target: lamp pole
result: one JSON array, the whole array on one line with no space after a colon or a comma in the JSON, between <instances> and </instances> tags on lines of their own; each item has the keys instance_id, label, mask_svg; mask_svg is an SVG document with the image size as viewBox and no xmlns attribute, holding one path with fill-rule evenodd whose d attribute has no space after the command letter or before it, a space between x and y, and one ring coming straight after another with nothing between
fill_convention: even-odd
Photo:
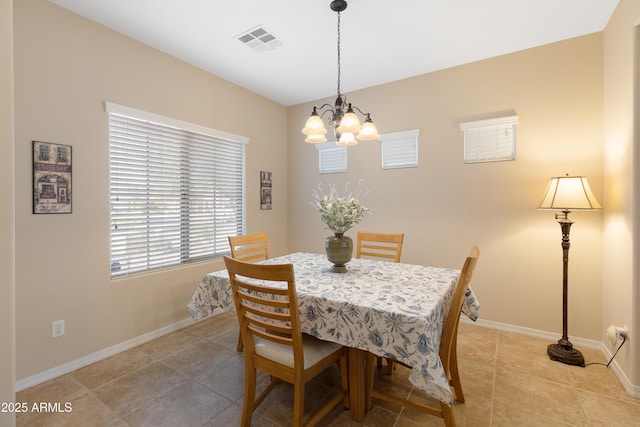
<instances>
[{"instance_id":1,"label":"lamp pole","mask_svg":"<svg viewBox=\"0 0 640 427\"><path fill-rule=\"evenodd\" d=\"M556 218L561 227L562 237L563 261L563 329L561 339L555 344L549 344L547 352L550 359L564 363L584 367L585 365L584 357L580 351L574 348L568 337L568 263L570 243L570 229L573 222L568 218L569 210L563 210L563 215L556 214Z\"/></svg>"}]
</instances>

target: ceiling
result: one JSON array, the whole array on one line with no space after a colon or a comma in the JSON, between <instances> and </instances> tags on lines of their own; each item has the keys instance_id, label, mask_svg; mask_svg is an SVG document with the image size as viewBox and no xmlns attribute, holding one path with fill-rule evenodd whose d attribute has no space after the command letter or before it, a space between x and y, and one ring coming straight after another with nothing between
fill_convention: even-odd
<instances>
[{"instance_id":1,"label":"ceiling","mask_svg":"<svg viewBox=\"0 0 640 427\"><path fill-rule=\"evenodd\" d=\"M283 105L288 106L335 95L337 88L337 14L330 9L328 0L49 0L58 5ZM341 89L343 93L538 46L603 30L620 0L351 0L341 16ZM283 44L273 49L256 50L239 41L236 36L261 25Z\"/></svg>"}]
</instances>

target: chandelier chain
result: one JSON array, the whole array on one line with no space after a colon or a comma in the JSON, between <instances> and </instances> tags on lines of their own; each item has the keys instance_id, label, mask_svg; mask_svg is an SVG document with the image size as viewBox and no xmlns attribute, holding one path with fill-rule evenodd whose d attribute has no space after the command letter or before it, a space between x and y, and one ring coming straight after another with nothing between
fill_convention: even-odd
<instances>
[{"instance_id":1,"label":"chandelier chain","mask_svg":"<svg viewBox=\"0 0 640 427\"><path fill-rule=\"evenodd\" d=\"M339 11L337 13L337 95L340 96L341 92L340 84L341 82L341 51L340 47L341 37L341 24L340 26L341 20L341 15Z\"/></svg>"}]
</instances>

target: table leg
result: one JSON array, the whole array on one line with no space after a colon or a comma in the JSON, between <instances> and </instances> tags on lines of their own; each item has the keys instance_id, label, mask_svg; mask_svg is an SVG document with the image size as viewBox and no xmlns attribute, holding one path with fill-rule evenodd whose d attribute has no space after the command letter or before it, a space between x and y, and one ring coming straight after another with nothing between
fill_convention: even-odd
<instances>
[{"instance_id":1,"label":"table leg","mask_svg":"<svg viewBox=\"0 0 640 427\"><path fill-rule=\"evenodd\" d=\"M365 414L365 373L366 351L349 347L348 352L349 389L349 400L352 417L355 421L362 421Z\"/></svg>"}]
</instances>

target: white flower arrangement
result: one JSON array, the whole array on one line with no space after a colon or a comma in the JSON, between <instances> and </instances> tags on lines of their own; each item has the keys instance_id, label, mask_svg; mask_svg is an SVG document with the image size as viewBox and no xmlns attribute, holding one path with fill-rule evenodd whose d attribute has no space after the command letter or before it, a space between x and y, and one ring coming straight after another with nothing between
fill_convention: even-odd
<instances>
[{"instance_id":1,"label":"white flower arrangement","mask_svg":"<svg viewBox=\"0 0 640 427\"><path fill-rule=\"evenodd\" d=\"M329 185L329 192L325 194L320 184L313 194L314 200L312 204L320 214L321 220L326 224L327 228L337 234L341 234L347 231L355 225L361 222L365 215L371 213L370 208L366 207L359 202L360 190L357 194L349 193L345 196L340 196L334 185Z\"/></svg>"}]
</instances>

